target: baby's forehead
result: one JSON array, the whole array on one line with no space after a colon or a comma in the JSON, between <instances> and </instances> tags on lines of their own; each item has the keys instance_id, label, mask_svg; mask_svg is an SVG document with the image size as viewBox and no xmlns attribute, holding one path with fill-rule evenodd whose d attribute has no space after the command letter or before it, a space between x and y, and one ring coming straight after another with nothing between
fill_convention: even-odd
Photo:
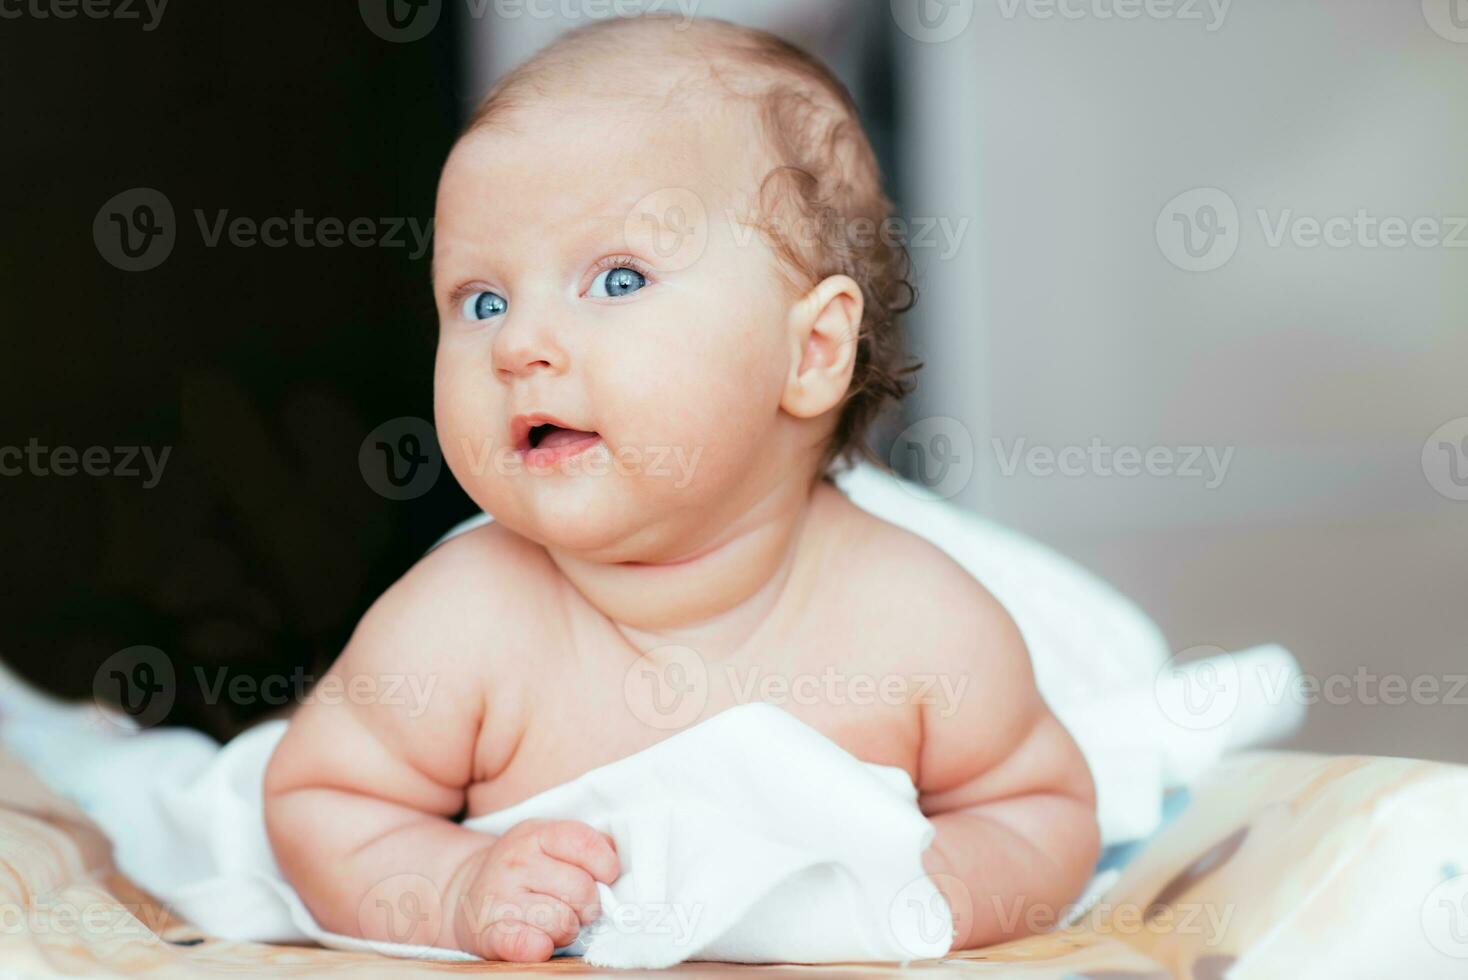
<instances>
[{"instance_id":1,"label":"baby's forehead","mask_svg":"<svg viewBox=\"0 0 1468 980\"><path fill-rule=\"evenodd\" d=\"M625 214L642 196L675 189L690 191L711 208L737 208L751 197L770 160L747 113L728 106L656 106L645 103L610 104L600 97L521 105L466 134L448 158L440 196L483 198L490 194L509 207L536 209L544 218L606 210L609 215Z\"/></svg>"}]
</instances>

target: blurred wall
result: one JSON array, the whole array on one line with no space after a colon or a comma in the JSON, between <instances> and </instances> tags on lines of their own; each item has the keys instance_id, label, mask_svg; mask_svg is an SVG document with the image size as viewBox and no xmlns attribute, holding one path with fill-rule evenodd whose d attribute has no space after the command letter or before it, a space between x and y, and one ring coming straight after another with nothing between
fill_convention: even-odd
<instances>
[{"instance_id":1,"label":"blurred wall","mask_svg":"<svg viewBox=\"0 0 1468 980\"><path fill-rule=\"evenodd\" d=\"M973 235L956 258L915 248L931 298L914 313L921 348L933 364L912 416L956 416L972 440L975 472L956 498L1055 545L1118 584L1158 619L1178 652L1209 643L1231 649L1274 639L1288 645L1322 686L1298 745L1336 752L1364 751L1468 760L1468 686L1448 696L1468 667L1468 502L1445 442L1458 447L1460 481L1468 477L1468 118L1468 18L1453 19L1448 3L1351 0L1194 6L1201 19L1104 17L1122 4L1078 0L1056 7L999 0L955 5L937 33L899 34L900 122L911 130L907 192L923 214L973 219ZM1117 476L1115 452L1154 450L1158 475ZM1082 448L1087 461L1064 474L1043 453ZM1211 450L1220 465L1184 466L1196 449ZM1421 686L1404 702L1389 674Z\"/></svg>"}]
</instances>

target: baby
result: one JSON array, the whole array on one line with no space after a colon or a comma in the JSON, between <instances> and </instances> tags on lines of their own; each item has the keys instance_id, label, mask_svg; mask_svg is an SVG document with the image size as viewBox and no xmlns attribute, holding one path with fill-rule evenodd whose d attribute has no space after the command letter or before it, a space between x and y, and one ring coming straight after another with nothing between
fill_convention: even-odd
<instances>
[{"instance_id":1,"label":"baby","mask_svg":"<svg viewBox=\"0 0 1468 980\"><path fill-rule=\"evenodd\" d=\"M888 211L874 157L845 88L816 60L768 34L716 21L647 17L597 23L570 33L502 80L488 95L445 164L437 201L433 286L441 328L436 370L436 424L446 461L470 497L496 520L437 547L371 607L330 673L342 684L413 671L438 680L427 712L351 698L305 704L293 720L266 773L266 823L281 870L323 928L372 940L399 941L373 908L434 910L411 940L509 961L543 961L598 917L596 884L619 876L616 842L578 821L527 821L497 838L465 829L456 821L507 807L651 745L746 699L771 699L859 759L906 770L937 833L923 865L954 909L956 950L1018 937L1076 897L1099 851L1092 782L1081 754L1038 695L1023 640L999 603L939 549L856 508L827 477L858 450L876 411L907 388L894 317L910 303L905 254L882 230ZM683 667L705 664L698 714L664 725L658 685L627 682L631 671ZM830 676L874 680L871 691L825 686L829 696L788 697Z\"/></svg>"}]
</instances>

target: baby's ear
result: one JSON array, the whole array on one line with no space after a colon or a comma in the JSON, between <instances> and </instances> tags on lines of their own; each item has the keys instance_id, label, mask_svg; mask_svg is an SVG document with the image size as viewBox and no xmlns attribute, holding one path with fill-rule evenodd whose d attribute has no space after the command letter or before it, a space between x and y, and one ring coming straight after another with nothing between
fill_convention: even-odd
<instances>
[{"instance_id":1,"label":"baby's ear","mask_svg":"<svg viewBox=\"0 0 1468 980\"><path fill-rule=\"evenodd\" d=\"M790 370L781 404L783 410L798 418L814 418L839 405L851 382L864 306L861 289L850 276L834 275L821 281L791 307L787 322L788 333L791 346Z\"/></svg>"}]
</instances>

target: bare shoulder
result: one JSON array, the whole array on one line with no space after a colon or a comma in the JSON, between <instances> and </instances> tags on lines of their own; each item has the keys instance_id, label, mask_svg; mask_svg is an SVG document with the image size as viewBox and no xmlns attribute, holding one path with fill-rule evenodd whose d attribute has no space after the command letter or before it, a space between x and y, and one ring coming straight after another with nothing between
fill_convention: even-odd
<instances>
[{"instance_id":1,"label":"bare shoulder","mask_svg":"<svg viewBox=\"0 0 1468 980\"><path fill-rule=\"evenodd\" d=\"M561 576L541 547L492 522L454 537L429 552L386 592L364 619L364 623L381 615L417 630L428 630L452 649L466 627L476 635L488 632L499 633L533 621L532 615L540 605L559 601Z\"/></svg>"},{"instance_id":2,"label":"bare shoulder","mask_svg":"<svg viewBox=\"0 0 1468 980\"><path fill-rule=\"evenodd\" d=\"M445 785L462 785L474 775L465 767L495 767L476 751L481 730L488 729L492 746L513 746L523 725L524 648L545 649L539 632L560 619L543 608L559 601L559 574L541 548L492 523L450 539L423 557L367 610L341 654L293 721L292 728L301 740L314 733L339 744L354 742L365 759L370 741Z\"/></svg>"},{"instance_id":3,"label":"bare shoulder","mask_svg":"<svg viewBox=\"0 0 1468 980\"><path fill-rule=\"evenodd\" d=\"M914 687L920 719L919 785L926 810L973 804L983 799L1034 789L1054 789L1086 800L1092 792L1084 761L1039 694L1028 649L1013 619L993 595L935 544L859 510L843 498L838 566L852 570L842 577L853 593L847 606L861 621L859 628L884 660L883 670L930 684Z\"/></svg>"},{"instance_id":4,"label":"bare shoulder","mask_svg":"<svg viewBox=\"0 0 1468 980\"><path fill-rule=\"evenodd\" d=\"M966 570L934 543L870 514L836 493L840 532L836 540L841 566L851 570L845 581L852 600L850 607L874 618L870 626L887 636L895 628L905 640L891 652L914 670L949 671L983 670L987 676L1033 684L1029 657L1014 621L1000 602Z\"/></svg>"}]
</instances>

